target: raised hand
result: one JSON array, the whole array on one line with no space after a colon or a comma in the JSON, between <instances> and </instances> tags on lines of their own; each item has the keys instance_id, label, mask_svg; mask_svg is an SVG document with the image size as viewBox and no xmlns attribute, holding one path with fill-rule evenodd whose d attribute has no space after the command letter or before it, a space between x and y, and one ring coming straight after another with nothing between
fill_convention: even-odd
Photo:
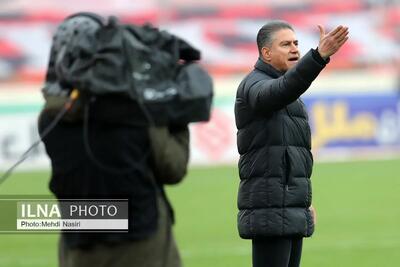
<instances>
[{"instance_id":1,"label":"raised hand","mask_svg":"<svg viewBox=\"0 0 400 267\"><path fill-rule=\"evenodd\" d=\"M343 45L348 39L348 32L349 34L348 28L341 25L337 27L333 30L327 34L325 34L325 30L323 26L322 25L318 25L318 26L320 33L320 39L318 47L318 51L320 54L322 58L326 59L337 52Z\"/></svg>"}]
</instances>

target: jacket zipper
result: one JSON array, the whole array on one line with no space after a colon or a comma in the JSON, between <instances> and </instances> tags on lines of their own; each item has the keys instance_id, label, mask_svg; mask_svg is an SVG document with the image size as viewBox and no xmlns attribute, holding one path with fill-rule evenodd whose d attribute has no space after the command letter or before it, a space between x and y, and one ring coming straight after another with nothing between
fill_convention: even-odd
<instances>
[{"instance_id":1,"label":"jacket zipper","mask_svg":"<svg viewBox=\"0 0 400 267\"><path fill-rule=\"evenodd\" d=\"M289 189L289 177L291 168L290 167L290 162L289 151L289 147L287 143L286 136L285 139L285 153L284 157L285 161L285 179L284 181L285 191L288 191ZM291 120L294 121L297 126L300 127L295 119L293 119L292 115L289 111L287 105L286 107L286 111Z\"/></svg>"},{"instance_id":2,"label":"jacket zipper","mask_svg":"<svg viewBox=\"0 0 400 267\"><path fill-rule=\"evenodd\" d=\"M284 175L282 183L283 189L282 208L282 234L283 236L285 233L285 225L284 220L285 216L286 200L286 191L288 191L288 174L289 176L288 169L288 162L290 162L289 158L288 157L288 147L287 140L286 138L284 125L282 123L282 130L285 148L284 154L283 157L284 170ZM286 110L288 114L288 110L286 106Z\"/></svg>"},{"instance_id":3,"label":"jacket zipper","mask_svg":"<svg viewBox=\"0 0 400 267\"><path fill-rule=\"evenodd\" d=\"M284 159L285 167L285 172L284 183L285 191L288 191L289 189L289 183L290 165L290 161L288 149L288 146L286 146L285 151Z\"/></svg>"}]
</instances>

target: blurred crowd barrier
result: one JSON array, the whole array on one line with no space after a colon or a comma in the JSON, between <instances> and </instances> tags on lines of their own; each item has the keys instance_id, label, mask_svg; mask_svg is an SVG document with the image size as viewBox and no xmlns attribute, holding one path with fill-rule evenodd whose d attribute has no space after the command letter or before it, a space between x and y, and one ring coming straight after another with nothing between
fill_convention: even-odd
<instances>
[{"instance_id":1,"label":"blurred crowd barrier","mask_svg":"<svg viewBox=\"0 0 400 267\"><path fill-rule=\"evenodd\" d=\"M391 157L400 155L400 2L396 0L278 0L263 1L227 0L216 1L174 0L150 0L146 1L114 0L61 1L47 0L33 2L26 0L0 0L0 168L4 169L16 161L26 148L37 139L37 116L43 102L40 92L48 62L49 51L53 33L60 22L69 14L80 11L91 11L106 15L116 15L122 22L140 24L149 22L184 38L202 51L203 58L202 63L215 78L215 96L211 120L207 123L192 124L190 128L192 137L191 163L195 165L210 164L231 164L237 162L236 133L233 110L236 88L246 72L251 70L257 58L257 49L255 43L256 33L267 19L284 19L294 24L302 53L317 45L319 36L317 24L325 25L328 29L340 24L348 25L350 29L350 40L334 58L303 98L309 112L313 138L313 150L316 160L344 160L367 157ZM47 168L49 163L42 146L32 151L31 157L21 166L27 168Z\"/></svg>"},{"instance_id":2,"label":"blurred crowd barrier","mask_svg":"<svg viewBox=\"0 0 400 267\"><path fill-rule=\"evenodd\" d=\"M91 11L106 15L115 15L123 22L136 24L151 23L186 39L203 51L203 64L214 74L229 74L247 72L257 56L257 50L254 44L257 31L268 19L285 19L294 25L300 42L300 48L303 52L317 45L319 36L317 24L325 25L329 29L341 24L349 25L350 31L350 39L345 46L336 56L336 60L332 62L331 69L377 68L387 68L398 63L400 52L400 2L396 0L392 1L356 0L307 1L301 0L271 1L260 1L226 0L222 1L164 0L135 1L121 0L112 1L104 0L70 1L54 0L37 1L33 6L29 0L0 0L0 81L42 81L47 65L50 45L55 28L66 16L79 11Z\"/></svg>"}]
</instances>

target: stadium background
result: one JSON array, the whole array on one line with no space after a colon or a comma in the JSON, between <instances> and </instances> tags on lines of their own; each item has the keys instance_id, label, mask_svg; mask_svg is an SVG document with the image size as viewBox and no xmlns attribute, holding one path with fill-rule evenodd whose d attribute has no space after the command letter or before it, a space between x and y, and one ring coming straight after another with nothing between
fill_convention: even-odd
<instances>
[{"instance_id":1,"label":"stadium background","mask_svg":"<svg viewBox=\"0 0 400 267\"><path fill-rule=\"evenodd\" d=\"M303 98L309 110L313 136L313 150L317 163L313 174L314 202L319 212L319 220L316 235L305 243L303 266L400 266L400 256L395 254L400 248L400 232L397 225L400 221L399 197L400 116L400 0L394 0L307 0L271 0L267 1L219 0L162 0L138 1L118 0L54 1L0 0L0 170L6 170L37 137L36 120L43 101L40 92L47 64L52 35L58 23L67 15L82 10L116 15L124 22L141 24L149 22L184 38L203 51L202 64L214 75L215 95L211 122L191 125L192 141L191 169L185 183L168 191L178 213L176 231L186 266L250 266L250 243L239 239L236 233L236 195L238 180L236 166L237 157L233 108L236 87L245 74L251 69L257 57L255 38L258 29L268 19L284 19L294 24L303 54L318 43L318 22L329 28L342 24L350 26L350 40L334 58ZM56 266L56 235L18 235L0 235L0 266ZM40 146L14 175L0 187L0 194L47 194L48 160Z\"/></svg>"}]
</instances>

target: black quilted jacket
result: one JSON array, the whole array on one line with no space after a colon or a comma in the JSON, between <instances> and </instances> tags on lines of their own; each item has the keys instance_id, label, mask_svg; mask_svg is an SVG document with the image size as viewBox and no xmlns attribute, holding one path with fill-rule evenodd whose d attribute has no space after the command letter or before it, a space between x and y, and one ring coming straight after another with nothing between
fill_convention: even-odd
<instances>
[{"instance_id":1,"label":"black quilted jacket","mask_svg":"<svg viewBox=\"0 0 400 267\"><path fill-rule=\"evenodd\" d=\"M311 236L314 230L312 216L309 210L311 203L312 194L310 177L312 172L313 160L311 152L311 136L307 113L304 104L299 98L308 88L324 67L326 63L315 50L311 50L300 60L296 66L284 73L278 71L268 64L258 60L253 71L242 81L238 88L235 105L235 114L237 129L237 145L240 156L239 165L240 186L238 196L238 228L240 236L247 239L274 236L295 236L306 237Z\"/></svg>"}]
</instances>

